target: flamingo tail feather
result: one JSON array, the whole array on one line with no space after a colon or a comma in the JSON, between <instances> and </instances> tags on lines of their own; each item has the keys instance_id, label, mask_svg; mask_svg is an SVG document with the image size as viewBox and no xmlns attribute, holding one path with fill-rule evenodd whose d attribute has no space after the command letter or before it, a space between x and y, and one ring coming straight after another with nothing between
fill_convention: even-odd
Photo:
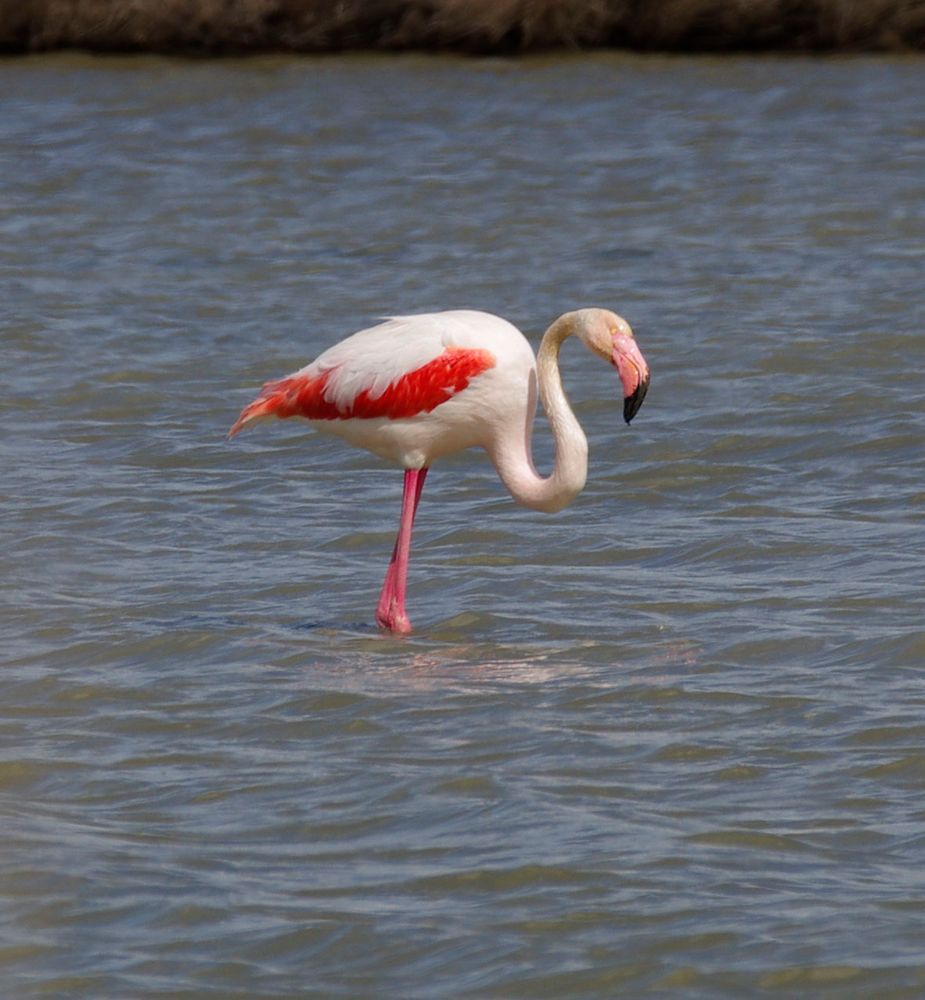
<instances>
[{"instance_id":1,"label":"flamingo tail feather","mask_svg":"<svg viewBox=\"0 0 925 1000\"><path fill-rule=\"evenodd\" d=\"M228 433L229 438L233 437L242 429L250 423L275 416L281 418L291 416L302 380L291 377L281 379L266 383L257 397L244 408Z\"/></svg>"}]
</instances>

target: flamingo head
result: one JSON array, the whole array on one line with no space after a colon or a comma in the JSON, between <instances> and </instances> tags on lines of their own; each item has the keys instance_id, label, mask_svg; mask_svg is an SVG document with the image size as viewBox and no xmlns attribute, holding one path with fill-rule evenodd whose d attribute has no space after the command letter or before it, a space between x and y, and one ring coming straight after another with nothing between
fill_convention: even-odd
<instances>
[{"instance_id":1,"label":"flamingo head","mask_svg":"<svg viewBox=\"0 0 925 1000\"><path fill-rule=\"evenodd\" d=\"M592 352L612 364L617 370L623 387L624 403L624 419L628 425L643 404L650 381L649 367L637 344L630 324L620 316L608 310L600 309L582 309L575 313L575 331L579 337Z\"/></svg>"}]
</instances>

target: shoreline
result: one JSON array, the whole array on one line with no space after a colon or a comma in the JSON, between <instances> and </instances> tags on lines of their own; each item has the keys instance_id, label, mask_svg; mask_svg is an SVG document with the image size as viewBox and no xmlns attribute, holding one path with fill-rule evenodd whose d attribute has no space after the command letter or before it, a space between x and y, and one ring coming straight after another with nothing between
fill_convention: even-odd
<instances>
[{"instance_id":1,"label":"shoreline","mask_svg":"<svg viewBox=\"0 0 925 1000\"><path fill-rule=\"evenodd\" d=\"M758 53L829 54L921 52L925 47L925 0L807 0L798 4L785 0L746 0L737 4L703 0L455 0L346 0L336 5L324 0L239 0L224 4L216 0L140 0L128 6L123 0L0 0L0 55L17 55L72 50L119 54L145 53L197 57L362 52L421 52L484 56L595 50L689 54Z\"/></svg>"}]
</instances>

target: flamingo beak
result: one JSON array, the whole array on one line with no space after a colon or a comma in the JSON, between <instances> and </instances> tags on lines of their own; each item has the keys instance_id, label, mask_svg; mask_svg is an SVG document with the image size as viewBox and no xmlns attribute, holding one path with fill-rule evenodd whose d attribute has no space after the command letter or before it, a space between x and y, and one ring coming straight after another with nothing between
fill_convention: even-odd
<instances>
[{"instance_id":1,"label":"flamingo beak","mask_svg":"<svg viewBox=\"0 0 925 1000\"><path fill-rule=\"evenodd\" d=\"M649 368L634 338L623 334L614 334L613 341L612 362L617 369L623 387L624 397L624 419L628 425L640 408L645 398L650 382Z\"/></svg>"}]
</instances>

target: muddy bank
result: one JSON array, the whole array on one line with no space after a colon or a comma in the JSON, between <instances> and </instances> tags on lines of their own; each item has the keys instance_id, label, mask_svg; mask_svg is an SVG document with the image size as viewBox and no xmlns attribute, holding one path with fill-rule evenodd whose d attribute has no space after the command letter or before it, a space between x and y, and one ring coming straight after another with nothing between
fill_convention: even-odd
<instances>
[{"instance_id":1,"label":"muddy bank","mask_svg":"<svg viewBox=\"0 0 925 1000\"><path fill-rule=\"evenodd\" d=\"M486 54L603 47L672 52L770 51L900 51L925 49L925 0L651 0L340 0L67 0L0 0L0 51L9 54L75 48L103 52L148 52L209 55L283 51L312 53L354 50L425 50Z\"/></svg>"}]
</instances>

